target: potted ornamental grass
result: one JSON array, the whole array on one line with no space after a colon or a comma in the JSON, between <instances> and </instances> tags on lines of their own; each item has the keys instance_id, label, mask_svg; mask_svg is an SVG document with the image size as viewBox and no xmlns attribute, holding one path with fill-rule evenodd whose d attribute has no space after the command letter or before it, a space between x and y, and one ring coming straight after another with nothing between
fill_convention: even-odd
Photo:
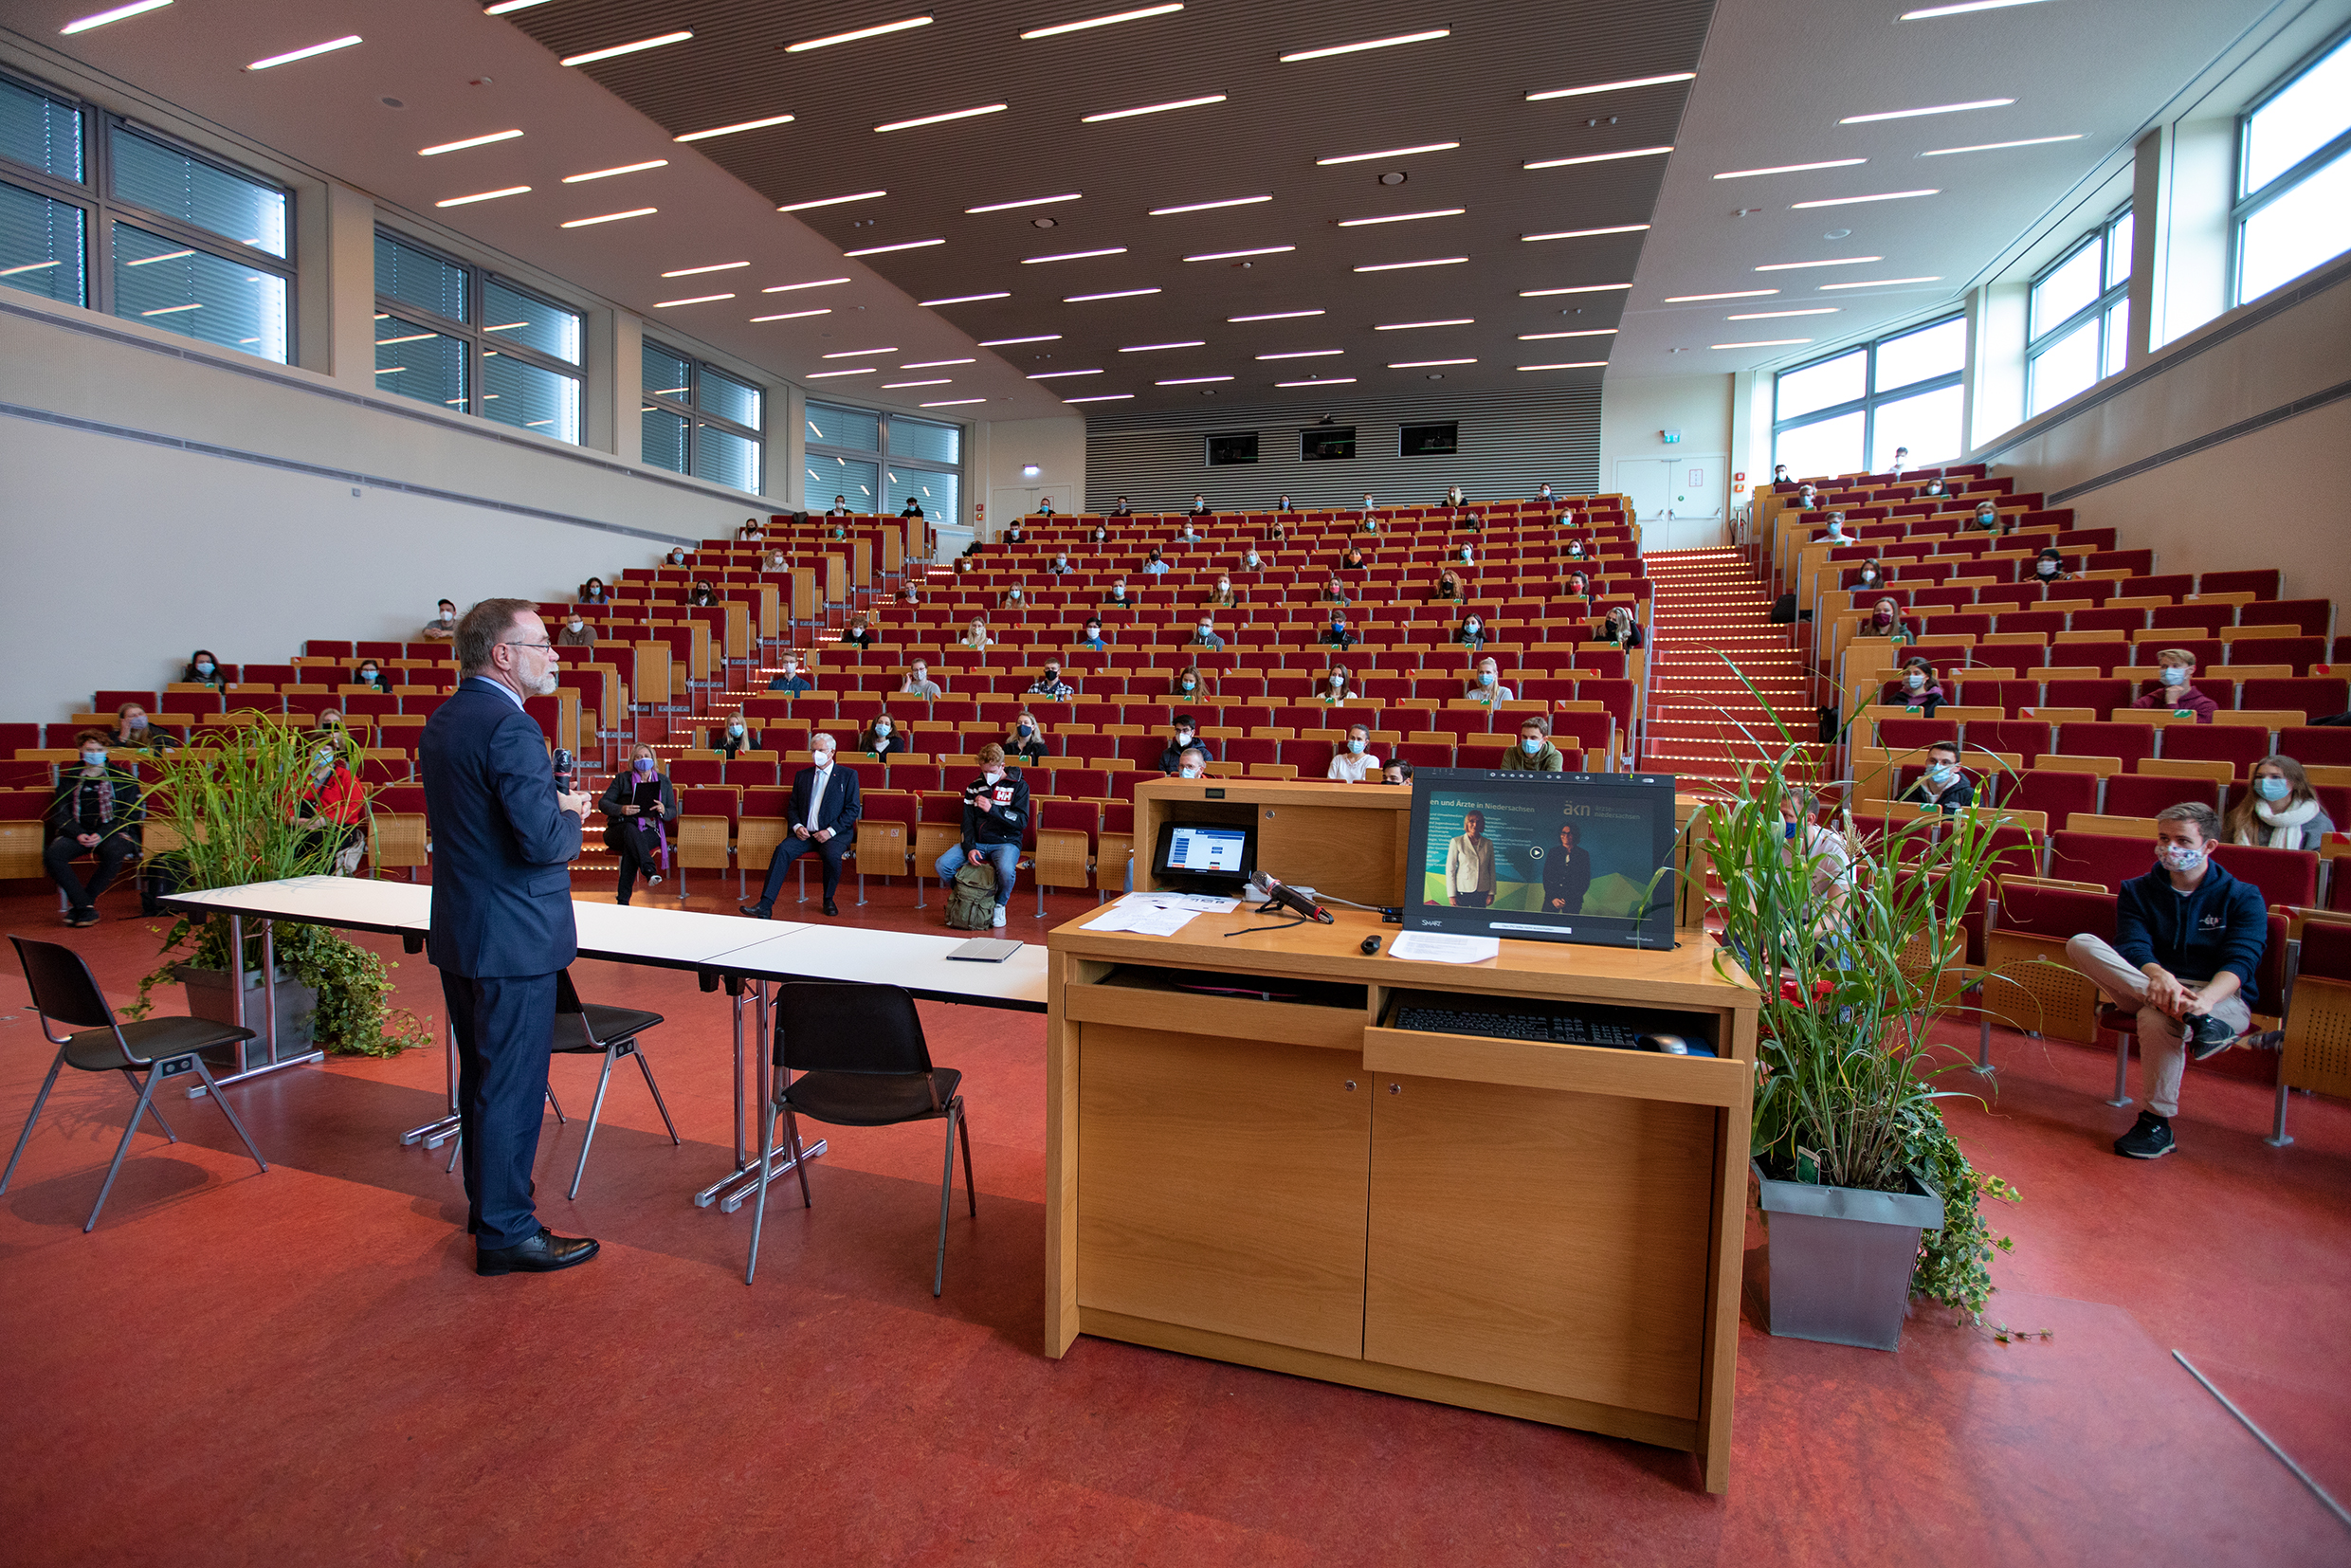
<instances>
[{"instance_id":1,"label":"potted ornamental grass","mask_svg":"<svg viewBox=\"0 0 2351 1568\"><path fill-rule=\"evenodd\" d=\"M188 745L142 759L154 777L143 792L148 875L169 890L202 890L338 871L340 835L301 826L314 808L304 801L323 749L356 771L357 750L343 731L320 732L278 716L259 715L251 722L198 730ZM323 926L281 922L274 931L279 1055L318 1048L343 1054L392 1055L426 1037L414 1015L388 1005L392 983L382 958ZM160 965L141 980L137 1002L121 1011L131 1020L148 1015L156 986L181 982L191 1015L228 1022L235 1016L228 919L182 915L163 933ZM263 939L248 926L239 964L249 1026L261 1031Z\"/></svg>"},{"instance_id":2,"label":"potted ornamental grass","mask_svg":"<svg viewBox=\"0 0 2351 1568\"><path fill-rule=\"evenodd\" d=\"M1985 1194L2014 1201L2014 1189L1972 1168L1943 1121L1940 1102L1963 1095L1937 1085L1962 1059L1930 1042L1933 1024L1955 1010L1970 979L1962 918L1977 909L1996 865L1997 812L1924 813L1910 821L1872 819L1858 832L1849 809L1831 826L1813 821L1817 791L1832 782L1767 702L1776 735L1755 737L1772 762L1744 768L1735 782L1703 806L1691 828L1719 884L1720 966L1741 965L1760 988L1759 1061L1751 1151L1768 1237L1768 1322L1773 1334L1893 1350L1914 1293L1978 1320L1993 1288L1986 1265L2009 1241L1989 1235L1978 1209Z\"/></svg>"}]
</instances>

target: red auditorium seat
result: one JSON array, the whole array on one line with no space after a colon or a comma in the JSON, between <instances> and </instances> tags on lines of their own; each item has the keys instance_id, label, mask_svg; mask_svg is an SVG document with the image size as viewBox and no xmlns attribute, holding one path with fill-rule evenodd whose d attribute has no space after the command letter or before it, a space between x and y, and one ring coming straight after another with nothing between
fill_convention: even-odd
<instances>
[{"instance_id":1,"label":"red auditorium seat","mask_svg":"<svg viewBox=\"0 0 2351 1568\"><path fill-rule=\"evenodd\" d=\"M2292 757L2306 766L2351 766L2351 726L2311 726L2287 728L2279 733L2279 749L2281 754ZM2338 828L2351 832L2351 821L2337 818ZM2340 883L2351 882L2351 875L2336 879Z\"/></svg>"},{"instance_id":2,"label":"red auditorium seat","mask_svg":"<svg viewBox=\"0 0 2351 1568\"><path fill-rule=\"evenodd\" d=\"M2111 776L2105 781L2103 815L2150 818L2173 805L2192 803L2219 808L2219 787L2212 780L2138 774L2123 774Z\"/></svg>"},{"instance_id":3,"label":"red auditorium seat","mask_svg":"<svg viewBox=\"0 0 2351 1568\"><path fill-rule=\"evenodd\" d=\"M2351 681L2342 676L2270 678L2245 681L2240 684L2238 705L2244 709L2301 711L2309 719L2339 714L2351 705Z\"/></svg>"},{"instance_id":4,"label":"red auditorium seat","mask_svg":"<svg viewBox=\"0 0 2351 1568\"><path fill-rule=\"evenodd\" d=\"M2096 814L2099 779L2093 775L2042 771L2029 766L2021 774L2006 803L2015 810L2044 812L2051 829L2062 828L2072 813Z\"/></svg>"},{"instance_id":5,"label":"red auditorium seat","mask_svg":"<svg viewBox=\"0 0 2351 1568\"><path fill-rule=\"evenodd\" d=\"M2241 776L2249 773L2251 765L2269 754L2267 731L2248 726L2223 725L2174 725L2162 727L2159 755L2166 760L2217 760L2232 763Z\"/></svg>"},{"instance_id":6,"label":"red auditorium seat","mask_svg":"<svg viewBox=\"0 0 2351 1568\"><path fill-rule=\"evenodd\" d=\"M2056 752L2069 757L2108 757L2121 758L2125 770L2135 769L2138 763L2155 755L2155 725L2140 723L2071 722L2059 725Z\"/></svg>"},{"instance_id":7,"label":"red auditorium seat","mask_svg":"<svg viewBox=\"0 0 2351 1568\"><path fill-rule=\"evenodd\" d=\"M2000 720L1970 721L1967 739L1972 747L1986 751L2017 755L2024 769L2031 769L2042 755L2054 750L2051 726L2046 722L2026 719L2012 719Z\"/></svg>"},{"instance_id":8,"label":"red auditorium seat","mask_svg":"<svg viewBox=\"0 0 2351 1568\"><path fill-rule=\"evenodd\" d=\"M2175 604L2170 606L2154 608L2150 611L2148 625L2156 629L2192 629L2214 634L2223 628L2237 624L2237 610L2231 605Z\"/></svg>"},{"instance_id":9,"label":"red auditorium seat","mask_svg":"<svg viewBox=\"0 0 2351 1568\"><path fill-rule=\"evenodd\" d=\"M2123 882L2149 872L2156 865L2153 841L2060 830L2051 832L2049 875L2054 879L2097 884L2118 894Z\"/></svg>"},{"instance_id":10,"label":"red auditorium seat","mask_svg":"<svg viewBox=\"0 0 2351 1568\"><path fill-rule=\"evenodd\" d=\"M2213 859L2235 876L2258 887L2266 903L2274 907L2306 907L2316 904L2319 858L2315 851L2223 844L2214 847Z\"/></svg>"},{"instance_id":11,"label":"red auditorium seat","mask_svg":"<svg viewBox=\"0 0 2351 1568\"><path fill-rule=\"evenodd\" d=\"M2228 593L2251 592L2258 600L2277 600L2282 590L2281 574L2276 568L2206 572L2199 576L2197 592L2207 594Z\"/></svg>"},{"instance_id":12,"label":"red auditorium seat","mask_svg":"<svg viewBox=\"0 0 2351 1568\"><path fill-rule=\"evenodd\" d=\"M2322 637L2280 637L2244 638L2227 645L2229 664L2251 665L2288 665L2298 674L2309 674L2311 665L2328 663L2325 639Z\"/></svg>"},{"instance_id":13,"label":"red auditorium seat","mask_svg":"<svg viewBox=\"0 0 2351 1568\"><path fill-rule=\"evenodd\" d=\"M2327 634L2332 616L2332 601L2325 599L2307 598L2251 603L2243 607L2236 619L2237 625L2297 625L2303 636L2324 636Z\"/></svg>"}]
</instances>

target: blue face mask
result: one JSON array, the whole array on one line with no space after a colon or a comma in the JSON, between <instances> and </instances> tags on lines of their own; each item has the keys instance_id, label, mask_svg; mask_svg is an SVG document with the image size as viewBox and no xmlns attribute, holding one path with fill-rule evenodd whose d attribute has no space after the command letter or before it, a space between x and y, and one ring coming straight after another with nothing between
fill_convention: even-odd
<instances>
[{"instance_id":1,"label":"blue face mask","mask_svg":"<svg viewBox=\"0 0 2351 1568\"><path fill-rule=\"evenodd\" d=\"M1946 764L1934 764L1927 769L1925 776L1929 782L1938 785L1947 785L1956 775L1958 771L1956 767Z\"/></svg>"},{"instance_id":2,"label":"blue face mask","mask_svg":"<svg viewBox=\"0 0 2351 1568\"><path fill-rule=\"evenodd\" d=\"M1033 735L1033 725L1025 722L1017 725L1017 733L1024 738Z\"/></svg>"},{"instance_id":3,"label":"blue face mask","mask_svg":"<svg viewBox=\"0 0 2351 1568\"><path fill-rule=\"evenodd\" d=\"M2166 665L2160 669L2161 684L2168 687L2183 686L2188 682L2188 671L2183 666Z\"/></svg>"},{"instance_id":4,"label":"blue face mask","mask_svg":"<svg viewBox=\"0 0 2351 1568\"><path fill-rule=\"evenodd\" d=\"M208 675L213 672L215 665L210 660L202 660L196 662L194 667L200 675Z\"/></svg>"},{"instance_id":5,"label":"blue face mask","mask_svg":"<svg viewBox=\"0 0 2351 1568\"><path fill-rule=\"evenodd\" d=\"M1544 742L1538 737L1522 737L1520 742L1522 752L1529 757L1540 755Z\"/></svg>"},{"instance_id":6,"label":"blue face mask","mask_svg":"<svg viewBox=\"0 0 2351 1568\"><path fill-rule=\"evenodd\" d=\"M740 737L744 732L744 725L739 721L730 722L727 732L732 736Z\"/></svg>"},{"instance_id":7,"label":"blue face mask","mask_svg":"<svg viewBox=\"0 0 2351 1568\"><path fill-rule=\"evenodd\" d=\"M1802 824L1800 820L1791 820L1783 823L1783 835L1786 840L1795 841L1799 835Z\"/></svg>"},{"instance_id":8,"label":"blue face mask","mask_svg":"<svg viewBox=\"0 0 2351 1568\"><path fill-rule=\"evenodd\" d=\"M2266 776L2256 780L2254 784L2255 793L2264 800L2274 803L2286 800L2291 795L2292 786L2287 779L2278 776Z\"/></svg>"},{"instance_id":9,"label":"blue face mask","mask_svg":"<svg viewBox=\"0 0 2351 1568\"><path fill-rule=\"evenodd\" d=\"M1350 738L1347 742L1348 751L1353 755L1361 755L1367 750L1367 743L1365 739Z\"/></svg>"},{"instance_id":10,"label":"blue face mask","mask_svg":"<svg viewBox=\"0 0 2351 1568\"><path fill-rule=\"evenodd\" d=\"M1495 685L1497 682L1497 675L1491 671L1481 671L1478 678L1481 685L1489 687Z\"/></svg>"},{"instance_id":11,"label":"blue face mask","mask_svg":"<svg viewBox=\"0 0 2351 1568\"><path fill-rule=\"evenodd\" d=\"M82 755L82 762L85 767L97 769L105 767L109 754L103 749L85 750Z\"/></svg>"},{"instance_id":12,"label":"blue face mask","mask_svg":"<svg viewBox=\"0 0 2351 1568\"><path fill-rule=\"evenodd\" d=\"M651 776L657 772L657 762L651 758L638 758L633 760L632 769L639 776Z\"/></svg>"}]
</instances>

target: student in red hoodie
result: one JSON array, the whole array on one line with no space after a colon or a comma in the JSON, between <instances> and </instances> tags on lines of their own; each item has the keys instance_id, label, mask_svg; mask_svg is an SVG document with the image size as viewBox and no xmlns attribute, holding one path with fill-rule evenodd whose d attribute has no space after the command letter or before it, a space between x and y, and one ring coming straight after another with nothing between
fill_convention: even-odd
<instances>
[{"instance_id":1,"label":"student in red hoodie","mask_svg":"<svg viewBox=\"0 0 2351 1568\"><path fill-rule=\"evenodd\" d=\"M2193 654L2181 648L2167 648L2158 654L2160 676L2131 705L2139 709L2193 710L2199 724L2212 724L2218 704L2192 684L2197 664Z\"/></svg>"}]
</instances>

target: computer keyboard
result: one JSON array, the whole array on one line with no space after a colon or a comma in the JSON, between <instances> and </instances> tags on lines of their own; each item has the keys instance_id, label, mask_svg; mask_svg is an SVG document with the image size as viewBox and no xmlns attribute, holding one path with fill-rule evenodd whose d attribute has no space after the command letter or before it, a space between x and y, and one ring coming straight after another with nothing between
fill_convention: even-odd
<instances>
[{"instance_id":1,"label":"computer keyboard","mask_svg":"<svg viewBox=\"0 0 2351 1568\"><path fill-rule=\"evenodd\" d=\"M1542 1011L1490 1009L1432 1002L1401 1004L1393 1011L1391 1027L1403 1030L1463 1034L1556 1044L1634 1049L1641 1031L1612 1020L1596 1019L1575 1010Z\"/></svg>"}]
</instances>

